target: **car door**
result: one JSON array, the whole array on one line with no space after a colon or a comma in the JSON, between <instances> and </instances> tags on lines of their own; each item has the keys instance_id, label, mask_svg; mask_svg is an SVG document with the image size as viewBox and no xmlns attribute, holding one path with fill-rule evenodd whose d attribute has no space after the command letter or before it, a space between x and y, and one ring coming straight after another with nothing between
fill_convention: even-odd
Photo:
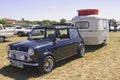
<instances>
[{"instance_id":1,"label":"car door","mask_svg":"<svg viewBox=\"0 0 120 80\"><path fill-rule=\"evenodd\" d=\"M54 54L56 60L60 60L68 57L72 55L72 43L73 43L69 36L69 34L68 29L61 29L59 32L58 36L57 36L55 45ZM57 40L58 37L60 40Z\"/></svg>"},{"instance_id":2,"label":"car door","mask_svg":"<svg viewBox=\"0 0 120 80\"><path fill-rule=\"evenodd\" d=\"M69 33L72 44L71 43L72 47L71 45L72 49L72 51L71 52L75 54L78 52L76 52L78 47L80 43L83 43L83 40L78 31L76 28L72 28L74 29L69 29Z\"/></svg>"}]
</instances>

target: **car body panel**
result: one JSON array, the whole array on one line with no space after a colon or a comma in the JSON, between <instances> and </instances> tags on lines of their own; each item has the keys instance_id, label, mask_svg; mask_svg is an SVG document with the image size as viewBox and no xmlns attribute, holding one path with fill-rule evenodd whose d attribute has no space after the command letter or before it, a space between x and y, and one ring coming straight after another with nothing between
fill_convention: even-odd
<instances>
[{"instance_id":1,"label":"car body panel","mask_svg":"<svg viewBox=\"0 0 120 80\"><path fill-rule=\"evenodd\" d=\"M8 45L11 47L11 51L16 50L16 53L12 53L8 52L8 54L17 56L20 54L16 54L20 51L22 52L26 52L22 54L26 57L25 58L27 57L29 61L23 60L24 63L22 64L27 65L27 63L32 61L33 62L38 64L40 64L46 56L50 55L54 58L56 62L71 56L77 54L77 48L78 48L80 43L83 43L84 44L83 40L78 32L79 31L75 28L63 26L55 27L54 26L52 27L48 26L50 27L40 27L40 28L38 27L33 29L28 36L28 40L22 41L23 42L18 42L11 44ZM45 36L47 36L47 34L52 34L50 33L45 33L44 36L47 38L39 39L32 39L31 37L34 30L37 30L35 29L45 29L46 32L48 28L49 30L55 30L54 36L50 37L50 38ZM34 55L28 55L29 53L28 51L31 47L34 51ZM8 60L12 61L12 60L16 61L20 61L22 60L18 60L14 58L15 59L11 59L13 58L8 56ZM63 37L59 36L58 35L58 30L62 30L62 33L61 31L60 35L64 35ZM43 35L44 31L45 30L43 30L41 35ZM59 38L61 39L57 41L57 38ZM64 36L67 35L67 37ZM30 63L28 64L30 65ZM31 64L32 65L34 63ZM41 34L41 31L40 32ZM66 34L63 34L64 33Z\"/></svg>"}]
</instances>

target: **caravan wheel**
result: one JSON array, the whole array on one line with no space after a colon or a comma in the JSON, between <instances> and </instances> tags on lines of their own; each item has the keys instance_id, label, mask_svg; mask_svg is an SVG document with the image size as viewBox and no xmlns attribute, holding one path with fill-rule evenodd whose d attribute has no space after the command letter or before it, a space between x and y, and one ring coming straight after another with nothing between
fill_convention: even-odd
<instances>
[{"instance_id":1,"label":"caravan wheel","mask_svg":"<svg viewBox=\"0 0 120 80\"><path fill-rule=\"evenodd\" d=\"M106 40L104 40L104 42L100 45L105 46L106 44Z\"/></svg>"}]
</instances>

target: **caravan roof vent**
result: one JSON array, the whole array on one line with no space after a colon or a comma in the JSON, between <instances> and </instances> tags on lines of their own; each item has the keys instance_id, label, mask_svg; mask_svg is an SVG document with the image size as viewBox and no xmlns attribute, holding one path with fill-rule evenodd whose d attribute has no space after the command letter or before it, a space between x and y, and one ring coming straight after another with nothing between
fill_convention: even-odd
<instances>
[{"instance_id":1,"label":"caravan roof vent","mask_svg":"<svg viewBox=\"0 0 120 80\"><path fill-rule=\"evenodd\" d=\"M84 10L78 10L78 16L82 16L93 15L98 15L98 9L86 9Z\"/></svg>"}]
</instances>

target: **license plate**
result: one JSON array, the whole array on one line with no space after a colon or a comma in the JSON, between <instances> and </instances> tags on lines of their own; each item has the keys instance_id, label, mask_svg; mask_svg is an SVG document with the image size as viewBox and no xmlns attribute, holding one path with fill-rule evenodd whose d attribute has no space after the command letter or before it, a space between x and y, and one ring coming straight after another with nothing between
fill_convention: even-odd
<instances>
[{"instance_id":1,"label":"license plate","mask_svg":"<svg viewBox=\"0 0 120 80\"><path fill-rule=\"evenodd\" d=\"M12 65L16 67L23 68L24 68L24 65L20 63L16 62L12 62Z\"/></svg>"}]
</instances>

